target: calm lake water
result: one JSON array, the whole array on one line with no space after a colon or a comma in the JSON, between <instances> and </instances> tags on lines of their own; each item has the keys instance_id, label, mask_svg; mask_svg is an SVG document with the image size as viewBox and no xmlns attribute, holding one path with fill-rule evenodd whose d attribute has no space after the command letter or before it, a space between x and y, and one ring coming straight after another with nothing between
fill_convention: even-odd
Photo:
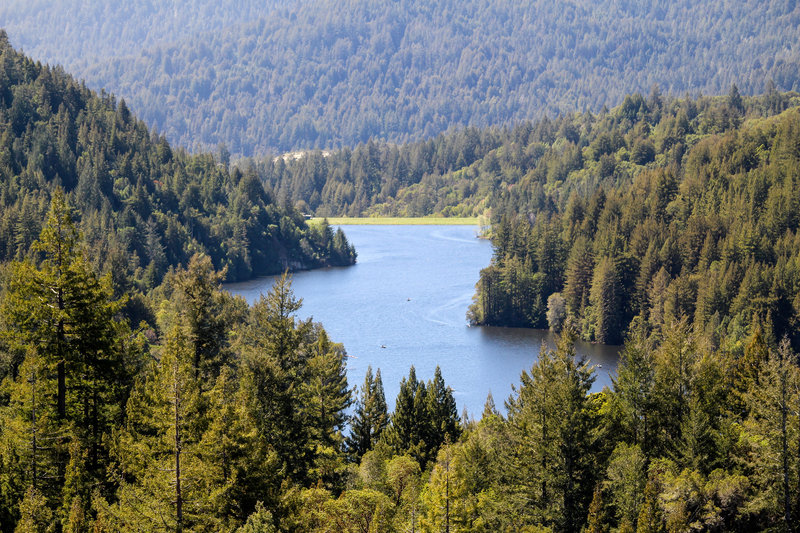
<instances>
[{"instance_id":1,"label":"calm lake water","mask_svg":"<svg viewBox=\"0 0 800 533\"><path fill-rule=\"evenodd\" d=\"M488 392L492 392L497 407L504 412L504 401L511 392L511 384L518 384L521 371L529 368L536 359L543 342L553 345L552 335L548 331L511 328L469 327L465 317L481 269L489 264L492 251L489 241L476 238L476 226L367 226L343 226L358 253L358 262L355 266L294 273L292 285L295 295L304 301L298 316L321 322L334 341L343 343L348 353L348 379L351 386L362 384L368 365L381 370L388 405L392 409L402 379L414 364L418 379L431 380L436 365L440 366L446 383L453 388L460 412L465 408L474 417L480 417ZM616 365L618 347L580 343L576 350L598 366L593 391L611 383L608 374ZM270 288L274 278L262 278L247 282L225 285L232 293L241 295L251 303Z\"/></svg>"}]
</instances>

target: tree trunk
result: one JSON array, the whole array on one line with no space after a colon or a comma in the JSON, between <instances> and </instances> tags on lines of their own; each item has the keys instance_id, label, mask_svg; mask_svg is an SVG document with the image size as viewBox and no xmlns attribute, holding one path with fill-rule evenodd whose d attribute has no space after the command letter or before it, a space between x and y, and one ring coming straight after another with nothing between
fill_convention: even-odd
<instances>
[{"instance_id":1,"label":"tree trunk","mask_svg":"<svg viewBox=\"0 0 800 533\"><path fill-rule=\"evenodd\" d=\"M180 429L180 389L177 362L174 368L174 385L173 389L174 395L173 401L174 409L174 428L175 436L174 440L175 458L175 485L176 507L176 532L181 533L183 530L183 518L181 482L181 469L180 458L181 452Z\"/></svg>"}]
</instances>

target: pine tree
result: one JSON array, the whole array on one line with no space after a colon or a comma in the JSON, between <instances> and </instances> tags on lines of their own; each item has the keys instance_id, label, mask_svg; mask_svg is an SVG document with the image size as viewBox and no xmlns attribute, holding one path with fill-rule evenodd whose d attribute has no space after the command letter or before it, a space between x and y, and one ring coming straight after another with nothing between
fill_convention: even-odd
<instances>
[{"instance_id":1,"label":"pine tree","mask_svg":"<svg viewBox=\"0 0 800 533\"><path fill-rule=\"evenodd\" d=\"M220 371L230 357L226 344L228 328L224 311L225 300L230 297L219 288L226 275L225 269L216 272L209 256L195 254L190 260L186 270L180 269L173 277L174 291L171 300L175 314L185 323L194 354L193 364L197 377L202 379L204 390L213 386Z\"/></svg>"},{"instance_id":2,"label":"pine tree","mask_svg":"<svg viewBox=\"0 0 800 533\"><path fill-rule=\"evenodd\" d=\"M631 441L641 446L645 453L650 453L653 447L654 431L654 419L653 391L655 375L655 365L653 359L653 348L643 332L637 332L629 339L622 351L617 369L617 376L612 379L614 390L614 399L620 410L622 425Z\"/></svg>"},{"instance_id":3,"label":"pine tree","mask_svg":"<svg viewBox=\"0 0 800 533\"><path fill-rule=\"evenodd\" d=\"M638 515L636 533L663 533L665 529L663 513L659 500L659 496L661 489L661 484L657 467L651 467L649 477L644 492L643 501Z\"/></svg>"},{"instance_id":4,"label":"pine tree","mask_svg":"<svg viewBox=\"0 0 800 533\"><path fill-rule=\"evenodd\" d=\"M593 428L597 422L587 395L594 378L587 362L576 357L574 349L575 333L566 329L559 339L555 352L542 348L538 359L529 372L522 372L520 388L507 401L508 417L515 453L507 467L521 496L527 502L524 511L534 522L561 530L572 531L580 528L582 519L586 517L596 474L591 457Z\"/></svg>"},{"instance_id":5,"label":"pine tree","mask_svg":"<svg viewBox=\"0 0 800 533\"><path fill-rule=\"evenodd\" d=\"M603 495L602 488L598 486L595 489L588 513L586 528L586 533L604 533L608 531L608 527L605 522L606 522L605 510L603 500Z\"/></svg>"},{"instance_id":6,"label":"pine tree","mask_svg":"<svg viewBox=\"0 0 800 533\"><path fill-rule=\"evenodd\" d=\"M453 443L457 441L461 433L460 420L452 389L445 385L440 368L437 364L433 380L428 384L427 409L432 431L431 440L428 444L431 449L431 453L435 454L443 443Z\"/></svg>"},{"instance_id":7,"label":"pine tree","mask_svg":"<svg viewBox=\"0 0 800 533\"><path fill-rule=\"evenodd\" d=\"M426 398L427 394L425 383L417 380L415 368L411 366L408 377L401 380L400 388L395 404L395 409L390 418L390 424L384 432L383 437L396 454L409 454L424 467L427 461L427 449L426 438L430 443L430 421L428 415Z\"/></svg>"},{"instance_id":8,"label":"pine tree","mask_svg":"<svg viewBox=\"0 0 800 533\"><path fill-rule=\"evenodd\" d=\"M310 353L302 348L306 339L310 338L312 324L308 321L298 321L295 316L302 302L294 297L289 276L285 274L276 280L271 290L254 303L250 310L250 317L240 339L243 358L243 379L245 383L249 416L259 437L258 452L265 459L273 453L281 463L284 476L299 482L305 482L314 458L314 445L307 411L303 407L303 386L310 378L308 364Z\"/></svg>"},{"instance_id":9,"label":"pine tree","mask_svg":"<svg viewBox=\"0 0 800 533\"><path fill-rule=\"evenodd\" d=\"M351 405L351 391L348 386L346 374L345 350L341 344L332 343L322 326L315 325L307 342L311 351L308 357L308 377L301 387L300 398L306 413L306 422L310 427L312 445L315 446L314 470L318 479L332 484L344 468L343 457L344 438L342 433L346 419L346 409Z\"/></svg>"},{"instance_id":10,"label":"pine tree","mask_svg":"<svg viewBox=\"0 0 800 533\"><path fill-rule=\"evenodd\" d=\"M66 520L75 497L88 504L91 485L105 483L108 461L107 438L112 425L122 420L117 400L125 396L121 388L127 379L118 342L125 334L122 326L114 320L121 305L113 301L109 278L97 279L81 253L79 237L63 194L57 190L53 197L46 223L34 247L42 261L38 266L28 261L13 264L9 285L0 307L7 341L15 353L23 353L28 361L12 371L15 381L8 408L3 410L10 426L39 434L39 441L28 446L33 456L29 475L19 475L17 479L27 479L48 502L52 509L60 508L59 519ZM68 470L87 474L80 483L71 475L71 493L60 494L67 480ZM7 432L7 437L18 443L28 441L30 437ZM86 452L71 460L81 462L70 466L70 450L76 448ZM47 462L46 475L34 465Z\"/></svg>"},{"instance_id":11,"label":"pine tree","mask_svg":"<svg viewBox=\"0 0 800 533\"><path fill-rule=\"evenodd\" d=\"M120 471L120 485L115 504L109 508L115 529L123 531L149 530L164 528L174 531L191 530L213 522L215 517L201 511L209 507L209 494L200 482L204 474L200 443L201 438L200 429L207 424L200 386L195 374L193 345L183 329L176 323L167 334L158 361L134 390L128 404L128 425L116 434L114 452Z\"/></svg>"},{"instance_id":12,"label":"pine tree","mask_svg":"<svg viewBox=\"0 0 800 533\"><path fill-rule=\"evenodd\" d=\"M589 298L594 327L594 337L598 342L606 344L617 344L622 340L621 303L620 298L622 289L616 267L612 258L604 257L599 260L595 269Z\"/></svg>"},{"instance_id":13,"label":"pine tree","mask_svg":"<svg viewBox=\"0 0 800 533\"><path fill-rule=\"evenodd\" d=\"M797 356L792 350L788 340L784 339L777 350L771 352L758 377L758 385L752 388L747 398L750 415L745 423L746 434L752 435L750 457L754 481L759 487L770 514L780 518L786 530L791 531L800 511L796 508L798 504L796 496L800 490L800 456L797 452L800 448L800 370L797 364Z\"/></svg>"},{"instance_id":14,"label":"pine tree","mask_svg":"<svg viewBox=\"0 0 800 533\"><path fill-rule=\"evenodd\" d=\"M379 368L373 378L372 368L369 366L366 373L364 382L361 387L359 395L355 402L355 407L350 423L350 433L347 438L346 445L348 452L353 459L358 459L371 449L378 440L388 423L387 410L382 382Z\"/></svg>"}]
</instances>

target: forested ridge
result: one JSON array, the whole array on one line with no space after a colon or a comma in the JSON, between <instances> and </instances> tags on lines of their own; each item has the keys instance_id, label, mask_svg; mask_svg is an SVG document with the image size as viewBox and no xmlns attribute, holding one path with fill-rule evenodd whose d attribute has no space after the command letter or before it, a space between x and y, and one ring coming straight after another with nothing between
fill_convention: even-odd
<instances>
[{"instance_id":1,"label":"forested ridge","mask_svg":"<svg viewBox=\"0 0 800 533\"><path fill-rule=\"evenodd\" d=\"M79 55L98 56L98 61L75 72L94 88L102 87L124 97L136 114L181 147L209 150L223 142L232 153L258 157L302 148L336 148L376 139L400 143L430 138L452 127L503 125L563 113L618 105L627 93L648 91L655 82L668 94L723 93L736 82L744 94L761 93L771 78L780 90L800 90L798 70L800 8L794 0L774 0L756 3L739 0L658 2L574 1L554 2L389 0L298 1L278 10L238 2L220 13L220 3L195 1L185 6L167 2L159 9L144 0L126 2L124 13L135 19L153 12L154 32L138 31L151 46L142 50L132 35L142 25L125 21L120 32L108 30L117 26L96 3L34 2L31 9L14 0L5 11L14 44L29 43L47 62L72 64ZM67 24L86 31L62 31Z\"/></svg>"},{"instance_id":2,"label":"forested ridge","mask_svg":"<svg viewBox=\"0 0 800 533\"><path fill-rule=\"evenodd\" d=\"M754 97L742 96L737 87L728 88L737 104L731 108L728 96L677 97L665 95L655 85L646 96L636 93L626 96L621 105L598 113L573 113L532 121L523 121L510 128L459 128L424 141L400 145L372 140L354 147L333 151L307 151L298 156L252 160L260 177L268 183L280 198L288 199L305 212L323 216L482 216L492 209L495 221L506 208L521 213L535 211L548 202L563 204L574 190L586 197L602 186L630 184L641 170L666 167L680 161L688 149L705 138L739 128L749 119L772 116L800 103L796 92L778 92L773 84L768 84L765 94Z\"/></svg>"},{"instance_id":3,"label":"forested ridge","mask_svg":"<svg viewBox=\"0 0 800 533\"><path fill-rule=\"evenodd\" d=\"M94 93L57 68L45 67L14 50L0 31L0 255L0 260L19 259L28 255L42 227L51 198L57 189L63 189L77 216L77 224L89 247L89 254L98 270L113 272L116 290L121 294L132 283L146 289L158 285L169 268L185 265L196 252L208 254L217 269L226 269L229 281L293 269L352 264L356 255L341 231L335 232L326 224L307 226L302 215L288 205L278 205L252 170L231 168L226 158L207 154L189 155L183 150L173 150L165 138L154 133L132 115L124 101L117 102L113 95Z\"/></svg>"},{"instance_id":4,"label":"forested ridge","mask_svg":"<svg viewBox=\"0 0 800 533\"><path fill-rule=\"evenodd\" d=\"M570 321L585 339L619 344L633 320L658 330L679 317L687 318L716 345L741 343L752 326L760 323L776 340L787 336L796 348L800 343L798 324L800 282L797 214L800 201L797 172L800 167L800 109L795 105L775 116L743 118L746 107L736 90L708 106L692 100L673 101L673 111L654 120L660 112L655 101L632 97L594 125L595 139L583 146L568 140L569 120L543 151L543 163L503 193L493 228L494 260L482 273L471 318L479 323L558 328ZM775 94L751 101L751 110L775 104L778 112L797 96ZM719 133L704 134L704 125L717 123Z\"/></svg>"}]
</instances>

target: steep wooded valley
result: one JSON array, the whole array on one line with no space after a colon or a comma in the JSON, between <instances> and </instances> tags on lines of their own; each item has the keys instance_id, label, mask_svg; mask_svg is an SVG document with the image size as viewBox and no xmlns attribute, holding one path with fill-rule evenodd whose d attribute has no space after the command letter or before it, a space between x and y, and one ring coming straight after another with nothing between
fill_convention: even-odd
<instances>
[{"instance_id":1,"label":"steep wooded valley","mask_svg":"<svg viewBox=\"0 0 800 533\"><path fill-rule=\"evenodd\" d=\"M162 531L281 532L797 532L800 513L800 104L796 33L800 12L795 2L581 2L515 4L511 2L318 2L243 2L238 12L198 0L184 13L173 3L132 2L117 10L94 2L10 2L0 6L0 24L27 34L31 50L75 68L87 83L18 51L0 29L0 531L49 533ZM411 365L390 411L380 369L369 367L362 383L347 382L348 350L313 319L301 319L302 299L293 293L291 271L356 263L356 249L325 216L479 216L495 253L479 278L467 318L475 325L549 328L556 334L554 346L531 347L531 359L506 399L488 396L482 413L460 412L445 367L423 376ZM609 387L593 387L599 370L575 351L578 340L623 345ZM223 283L277 274L273 286L251 304L225 290ZM61 28L66 43L86 38L81 47L60 49L47 35ZM90 89L97 82L125 96Z\"/></svg>"}]
</instances>

